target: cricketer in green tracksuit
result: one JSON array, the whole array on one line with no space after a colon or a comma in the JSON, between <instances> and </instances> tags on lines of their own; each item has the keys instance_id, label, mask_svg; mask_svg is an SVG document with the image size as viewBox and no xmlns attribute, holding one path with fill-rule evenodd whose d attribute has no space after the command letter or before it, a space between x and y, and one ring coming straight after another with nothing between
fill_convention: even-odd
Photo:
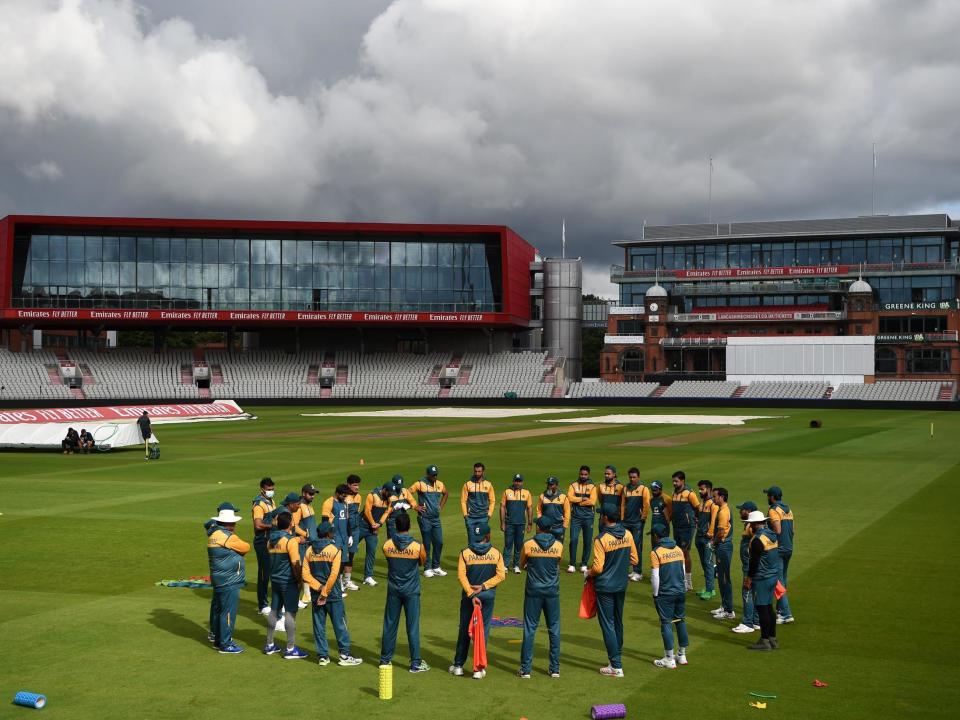
<instances>
[{"instance_id":1,"label":"cricketer in green tracksuit","mask_svg":"<svg viewBox=\"0 0 960 720\"><path fill-rule=\"evenodd\" d=\"M558 490L559 479L554 476L548 476L546 483L546 491L539 496L536 517L548 517L551 521L551 531L555 538L564 543L566 530L569 526L571 513L569 500L566 495Z\"/></svg>"},{"instance_id":2,"label":"cricketer in green tracksuit","mask_svg":"<svg viewBox=\"0 0 960 720\"><path fill-rule=\"evenodd\" d=\"M208 527L207 548L210 573L214 596L211 629L213 633L215 646L222 651L236 647L233 642L233 633L238 612L240 591L245 583L245 563L244 556L250 549L250 545L242 540L233 533L235 525L241 518L235 514L235 509L222 509L214 520L216 524Z\"/></svg>"},{"instance_id":3,"label":"cricketer in green tracksuit","mask_svg":"<svg viewBox=\"0 0 960 720\"><path fill-rule=\"evenodd\" d=\"M773 608L775 600L775 587L781 572L780 556L776 534L766 526L766 521L753 520L756 516L763 517L759 511L747 516L755 535L750 544L750 562L747 577L744 582L745 587L752 590L754 603L761 627L761 639L747 648L755 650L768 650L777 649L776 641L776 618Z\"/></svg>"},{"instance_id":4,"label":"cricketer in green tracksuit","mask_svg":"<svg viewBox=\"0 0 960 720\"><path fill-rule=\"evenodd\" d=\"M767 495L770 506L768 514L770 527L777 536L781 567L779 578L784 587L788 587L788 568L792 555L794 542L794 516L789 506L782 502L782 490L775 486L764 491ZM777 614L785 621L790 622L793 616L788 597L786 593L776 602Z\"/></svg>"},{"instance_id":5,"label":"cricketer in green tracksuit","mask_svg":"<svg viewBox=\"0 0 960 720\"><path fill-rule=\"evenodd\" d=\"M650 511L650 490L640 482L639 469L632 466L628 471L628 483L624 487L622 496L621 513L622 523L624 527L632 536L637 549L638 557L638 563L632 569L634 574L631 579L638 580L642 578L642 560L643 536L646 521Z\"/></svg>"},{"instance_id":6,"label":"cricketer in green tracksuit","mask_svg":"<svg viewBox=\"0 0 960 720\"><path fill-rule=\"evenodd\" d=\"M583 546L580 561L581 568L586 566L590 555L590 547L593 537L593 526L597 501L597 487L590 481L589 466L581 466L578 480L570 485L567 494L571 510L569 549L569 565L568 572L573 572L573 568L577 565L577 552L580 535L583 534Z\"/></svg>"},{"instance_id":7,"label":"cricketer in green tracksuit","mask_svg":"<svg viewBox=\"0 0 960 720\"><path fill-rule=\"evenodd\" d=\"M523 545L519 566L527 572L524 599L524 620L520 664L520 675L529 675L531 671L534 639L542 613L546 622L549 641L549 671L551 675L559 673L560 643L559 565L563 554L563 544L552 534L553 520L545 515L537 518L538 533Z\"/></svg>"},{"instance_id":8,"label":"cricketer in green tracksuit","mask_svg":"<svg viewBox=\"0 0 960 720\"><path fill-rule=\"evenodd\" d=\"M753 601L752 591L743 584L742 593L743 611L741 625L750 628L759 628L759 619ZM743 532L740 537L739 550L743 578L748 576L750 561L750 546L753 536L753 531L750 523L745 522ZM740 512L741 519L745 521L750 512L758 510L757 505L750 500L736 507Z\"/></svg>"},{"instance_id":9,"label":"cricketer in green tracksuit","mask_svg":"<svg viewBox=\"0 0 960 720\"><path fill-rule=\"evenodd\" d=\"M431 465L426 468L426 475L414 484L410 489L411 494L415 494L418 500L417 511L417 521L420 529L424 549L427 556L427 569L432 571L441 569L441 561L443 545L443 532L441 520L441 513L448 499L448 493L444 483L438 479L438 469L436 465Z\"/></svg>"},{"instance_id":10,"label":"cricketer in green tracksuit","mask_svg":"<svg viewBox=\"0 0 960 720\"><path fill-rule=\"evenodd\" d=\"M675 668L673 630L676 625L678 654L683 663L689 641L685 620L685 587L684 556L682 551L672 539L667 536L666 526L654 525L650 533L653 546L650 557L651 563L651 582L656 610L659 618L665 655L663 659L653 663L660 667Z\"/></svg>"},{"instance_id":11,"label":"cricketer in green tracksuit","mask_svg":"<svg viewBox=\"0 0 960 720\"><path fill-rule=\"evenodd\" d=\"M594 578L597 603L597 614L609 660L609 665L600 669L602 675L622 677L623 673L621 660L623 641L623 616L625 592L631 567L638 564L637 550L632 537L619 523L619 510L601 515L601 534L594 540L593 553L593 564L585 573L585 578Z\"/></svg>"},{"instance_id":12,"label":"cricketer in green tracksuit","mask_svg":"<svg viewBox=\"0 0 960 720\"><path fill-rule=\"evenodd\" d=\"M263 478L260 482L260 493L252 501L252 514L254 529L254 539L253 544L256 555L258 568L256 593L257 599L257 607L262 613L269 605L268 587L270 574L269 554L267 548L267 544L272 527L273 516L276 510L276 504L273 499L275 486L271 478Z\"/></svg>"},{"instance_id":13,"label":"cricketer in green tracksuit","mask_svg":"<svg viewBox=\"0 0 960 720\"><path fill-rule=\"evenodd\" d=\"M732 554L732 527L729 504L727 504L728 492L725 488L715 488L714 495L716 511L712 542L713 550L717 559L717 570L722 609L728 614L733 612L733 599L731 574Z\"/></svg>"},{"instance_id":14,"label":"cricketer in green tracksuit","mask_svg":"<svg viewBox=\"0 0 960 720\"><path fill-rule=\"evenodd\" d=\"M523 481L522 475L515 474L512 481L512 486L505 490L501 500L500 511L500 519L501 529L504 533L505 541L503 554L505 565L514 567L515 571L519 571L520 556L524 542L524 536L525 530L531 530L533 515L532 495L522 487Z\"/></svg>"},{"instance_id":15,"label":"cricketer in green tracksuit","mask_svg":"<svg viewBox=\"0 0 960 720\"><path fill-rule=\"evenodd\" d=\"M484 637L488 640L496 594L496 587L504 580L506 573L501 553L490 545L490 528L487 523L473 525L473 536L468 547L460 553L458 561L458 578L462 587L458 636L453 664L457 668L462 668L466 659L470 642L469 627L473 612L473 601L475 597L480 600L484 629Z\"/></svg>"},{"instance_id":16,"label":"cricketer in green tracksuit","mask_svg":"<svg viewBox=\"0 0 960 720\"><path fill-rule=\"evenodd\" d=\"M715 579L713 535L716 516L718 509L712 498L713 486L711 481L705 480L698 483L698 487L700 498L699 511L696 517L696 527L695 544L703 573L706 587L699 593L701 599L707 600L715 595Z\"/></svg>"},{"instance_id":17,"label":"cricketer in green tracksuit","mask_svg":"<svg viewBox=\"0 0 960 720\"><path fill-rule=\"evenodd\" d=\"M382 545L382 551L387 563L388 585L383 623L380 665L390 664L395 652L401 609L405 616L407 638L410 651L410 668L414 673L423 666L419 641L421 583L419 569L426 561L425 549L409 535L410 517L404 512L399 512L394 515L395 533Z\"/></svg>"},{"instance_id":18,"label":"cricketer in green tracksuit","mask_svg":"<svg viewBox=\"0 0 960 720\"><path fill-rule=\"evenodd\" d=\"M329 658L329 649L326 631L326 619L330 617L338 647L339 654L342 659L351 657L351 642L347 625L341 585L338 581L343 556L343 552L331 538L333 527L328 521L322 521L317 528L318 538L310 543L306 552L302 572L303 583L311 590L312 623L316 650L319 659Z\"/></svg>"}]
</instances>

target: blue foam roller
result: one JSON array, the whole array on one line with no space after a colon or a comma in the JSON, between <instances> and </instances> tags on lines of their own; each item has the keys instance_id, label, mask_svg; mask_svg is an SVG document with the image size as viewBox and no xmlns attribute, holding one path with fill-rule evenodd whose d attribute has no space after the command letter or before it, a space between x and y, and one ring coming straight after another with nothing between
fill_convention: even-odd
<instances>
[{"instance_id":1,"label":"blue foam roller","mask_svg":"<svg viewBox=\"0 0 960 720\"><path fill-rule=\"evenodd\" d=\"M45 707L47 701L45 695L24 691L18 691L14 698L13 703L17 705L39 709Z\"/></svg>"}]
</instances>

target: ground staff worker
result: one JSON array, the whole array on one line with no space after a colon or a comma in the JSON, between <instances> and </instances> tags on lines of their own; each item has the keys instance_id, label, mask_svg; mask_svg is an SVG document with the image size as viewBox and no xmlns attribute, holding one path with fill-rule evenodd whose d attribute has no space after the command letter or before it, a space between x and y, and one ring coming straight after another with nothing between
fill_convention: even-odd
<instances>
[{"instance_id":1,"label":"ground staff worker","mask_svg":"<svg viewBox=\"0 0 960 720\"><path fill-rule=\"evenodd\" d=\"M718 619L734 619L736 616L733 610L733 598L731 574L732 554L732 526L728 501L728 492L726 488L719 487L714 489L714 501L716 510L712 530L712 539L711 543L717 564L717 576L720 592L722 613L714 615Z\"/></svg>"},{"instance_id":2,"label":"ground staff worker","mask_svg":"<svg viewBox=\"0 0 960 720\"><path fill-rule=\"evenodd\" d=\"M145 453L145 459L149 460L150 455L149 448L149 441L152 436L151 422L147 411L145 409L137 420L137 424L144 443Z\"/></svg>"},{"instance_id":3,"label":"ground staff worker","mask_svg":"<svg viewBox=\"0 0 960 720\"><path fill-rule=\"evenodd\" d=\"M270 477L263 477L260 482L260 493L253 499L252 514L254 530L254 540L253 544L256 554L258 567L257 580L257 606L261 615L265 615L269 613L268 587L270 574L269 554L267 550L267 544L272 527L274 513L276 509L276 504L274 500L275 485Z\"/></svg>"},{"instance_id":4,"label":"ground staff worker","mask_svg":"<svg viewBox=\"0 0 960 720\"><path fill-rule=\"evenodd\" d=\"M580 564L581 573L586 570L593 536L593 527L597 497L597 490L590 478L590 466L582 465L579 470L578 480L571 485L567 494L570 503L571 511L568 573L574 573L576 569L576 558L579 539L582 532L584 540Z\"/></svg>"},{"instance_id":5,"label":"ground staff worker","mask_svg":"<svg viewBox=\"0 0 960 720\"><path fill-rule=\"evenodd\" d=\"M767 495L770 508L768 514L770 529L776 534L778 542L778 548L781 565L779 579L784 587L788 587L788 567L792 557L794 534L794 516L789 506L782 502L782 490L775 485L764 491ZM777 602L777 624L792 623L794 619L786 593Z\"/></svg>"},{"instance_id":6,"label":"ground staff worker","mask_svg":"<svg viewBox=\"0 0 960 720\"><path fill-rule=\"evenodd\" d=\"M524 544L521 552L520 565L527 573L524 596L524 615L519 677L528 680L531 675L534 639L542 613L546 622L549 641L549 664L548 671L551 678L559 678L560 632L559 567L563 553L563 543L552 534L552 519L542 515L536 522L538 533Z\"/></svg>"},{"instance_id":7,"label":"ground staff worker","mask_svg":"<svg viewBox=\"0 0 960 720\"><path fill-rule=\"evenodd\" d=\"M689 641L685 621L685 589L683 554L674 541L669 538L667 528L662 525L654 525L650 533L653 548L650 555L651 569L651 581L655 607L659 618L664 648L664 657L653 662L655 666L667 669L675 669L678 664L687 665L686 651ZM677 633L677 650L674 654L673 629L675 625Z\"/></svg>"},{"instance_id":8,"label":"ground staff worker","mask_svg":"<svg viewBox=\"0 0 960 720\"><path fill-rule=\"evenodd\" d=\"M755 643L746 648L757 651L769 651L778 649L776 634L776 622L773 606L775 600L774 591L780 572L780 557L776 533L767 527L767 518L761 511L752 511L746 519L751 525L754 536L750 544L750 561L747 576L744 581L745 588L752 591L754 603L761 627L761 638Z\"/></svg>"},{"instance_id":9,"label":"ground staff worker","mask_svg":"<svg viewBox=\"0 0 960 720\"><path fill-rule=\"evenodd\" d=\"M380 665L390 665L395 650L401 609L405 616L407 638L411 656L409 669L411 673L425 672L431 668L420 657L419 627L421 583L419 569L426 561L425 549L409 535L410 519L406 512L398 512L394 518L396 531L384 544L383 551L388 570L388 586L383 623Z\"/></svg>"},{"instance_id":10,"label":"ground staff worker","mask_svg":"<svg viewBox=\"0 0 960 720\"><path fill-rule=\"evenodd\" d=\"M391 511L390 502L393 487L389 482L371 491L366 498L360 524L361 528L360 539L364 542L366 549L363 584L376 587L377 583L373 576L373 572L378 542L378 532L383 523L387 520Z\"/></svg>"},{"instance_id":11,"label":"ground staff worker","mask_svg":"<svg viewBox=\"0 0 960 720\"><path fill-rule=\"evenodd\" d=\"M697 593L700 599L705 601L715 597L715 574L713 546L713 531L717 511L717 507L713 499L713 483L709 480L700 480L698 486L700 501L696 523L696 530L695 543L705 581L705 587Z\"/></svg>"},{"instance_id":12,"label":"ground staff worker","mask_svg":"<svg viewBox=\"0 0 960 720\"><path fill-rule=\"evenodd\" d=\"M523 476L518 473L513 476L511 488L505 490L501 500L500 509L500 526L505 538L503 557L505 565L512 566L515 574L520 574L520 558L524 542L524 533L531 531L533 518L532 497L529 491L523 488Z\"/></svg>"},{"instance_id":13,"label":"ground staff worker","mask_svg":"<svg viewBox=\"0 0 960 720\"><path fill-rule=\"evenodd\" d=\"M752 591L743 584L742 591L743 612L740 624L732 628L733 632L740 634L750 633L760 629L758 617L753 602ZM739 545L739 551L744 581L748 577L750 560L749 553L749 547L753 537L753 531L750 522L745 522ZM757 505L750 500L740 505L736 506L739 511L741 520L745 521L751 512L759 510Z\"/></svg>"},{"instance_id":14,"label":"ground staff worker","mask_svg":"<svg viewBox=\"0 0 960 720\"><path fill-rule=\"evenodd\" d=\"M609 511L601 515L601 532L594 542L592 567L584 571L585 580L593 577L597 603L597 614L608 656L609 664L599 669L602 676L623 677L621 658L623 642L623 616L625 592L628 582L628 574L632 565L638 564L637 550L632 537L619 522L619 511Z\"/></svg>"},{"instance_id":15,"label":"ground staff worker","mask_svg":"<svg viewBox=\"0 0 960 720\"><path fill-rule=\"evenodd\" d=\"M469 627L473 611L473 601L475 597L480 600L484 631L484 638L488 640L496 594L496 587L504 580L506 573L502 556L499 551L490 544L490 527L486 524L473 526L473 533L468 546L460 553L458 561L458 578L462 588L458 637L453 664L449 667L449 672L456 676L462 676L470 641L469 634ZM486 674L486 669L473 672L474 679L482 679Z\"/></svg>"},{"instance_id":16,"label":"ground staff worker","mask_svg":"<svg viewBox=\"0 0 960 720\"><path fill-rule=\"evenodd\" d=\"M207 549L211 581L214 594L211 616L215 646L221 654L239 654L245 650L233 642L233 636L239 604L240 592L245 583L245 556L251 546L234 534L235 526L242 518L236 514L236 508L226 503L221 506L217 516L211 519L215 524L208 527Z\"/></svg>"},{"instance_id":17,"label":"ground staff worker","mask_svg":"<svg viewBox=\"0 0 960 720\"><path fill-rule=\"evenodd\" d=\"M332 540L333 526L324 519L316 529L316 539L310 543L305 554L302 569L303 583L311 590L312 625L319 666L326 666L330 662L325 620L330 619L334 630L339 652L338 664L342 666L355 666L362 663L361 659L353 657L350 652L351 643L340 585L338 581L343 553Z\"/></svg>"},{"instance_id":18,"label":"ground staff worker","mask_svg":"<svg viewBox=\"0 0 960 720\"><path fill-rule=\"evenodd\" d=\"M461 493L461 510L464 518L468 541L477 534L472 530L479 525L488 526L496 505L496 497L494 489L485 476L485 465L479 462L474 464L472 477L464 484Z\"/></svg>"},{"instance_id":19,"label":"ground staff worker","mask_svg":"<svg viewBox=\"0 0 960 720\"><path fill-rule=\"evenodd\" d=\"M637 549L638 561L627 578L631 581L638 582L642 580L642 560L643 536L645 525L650 509L650 490L640 482L639 468L631 467L628 471L628 484L624 487L621 502L621 516L623 526L633 538Z\"/></svg>"},{"instance_id":20,"label":"ground staff worker","mask_svg":"<svg viewBox=\"0 0 960 720\"><path fill-rule=\"evenodd\" d=\"M570 523L570 504L566 495L558 490L559 479L554 476L549 476L546 480L546 491L539 496L536 517L547 517L551 522L550 531L559 542L563 543L565 539L565 533Z\"/></svg>"},{"instance_id":21,"label":"ground staff worker","mask_svg":"<svg viewBox=\"0 0 960 720\"><path fill-rule=\"evenodd\" d=\"M698 495L688 488L685 483L685 473L679 470L673 474L672 479L674 491L672 498L672 512L673 534L674 539L684 554L685 570L685 582L686 590L692 590L692 564L690 556L690 549L693 539L699 505Z\"/></svg>"},{"instance_id":22,"label":"ground staff worker","mask_svg":"<svg viewBox=\"0 0 960 720\"><path fill-rule=\"evenodd\" d=\"M441 513L448 499L448 493L443 482L438 479L439 470L435 464L426 467L425 475L410 488L411 494L416 494L418 502L416 506L418 524L427 558L426 567L424 573L425 577L443 576L447 574L441 567L441 561L443 545L443 533L441 519Z\"/></svg>"}]
</instances>

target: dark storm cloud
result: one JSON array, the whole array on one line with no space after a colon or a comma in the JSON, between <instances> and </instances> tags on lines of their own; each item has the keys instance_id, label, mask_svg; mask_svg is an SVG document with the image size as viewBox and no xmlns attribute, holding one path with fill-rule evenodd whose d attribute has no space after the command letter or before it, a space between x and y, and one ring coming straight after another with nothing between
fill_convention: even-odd
<instances>
[{"instance_id":1,"label":"dark storm cloud","mask_svg":"<svg viewBox=\"0 0 960 720\"><path fill-rule=\"evenodd\" d=\"M600 287L607 262L618 259L609 241L639 235L641 223L703 222L707 215L707 157L714 156L713 219L727 220L866 214L871 210L871 143L879 143L878 211L897 212L957 207L960 163L958 31L960 8L951 0L813 0L804 3L692 0L683 3L624 0L428 0L301 2L150 0L139 5L111 0L3 0L0 4L0 164L0 212L57 212L329 219L508 222L546 253L558 252L561 217L567 220L568 252L589 259L591 287Z\"/></svg>"}]
</instances>

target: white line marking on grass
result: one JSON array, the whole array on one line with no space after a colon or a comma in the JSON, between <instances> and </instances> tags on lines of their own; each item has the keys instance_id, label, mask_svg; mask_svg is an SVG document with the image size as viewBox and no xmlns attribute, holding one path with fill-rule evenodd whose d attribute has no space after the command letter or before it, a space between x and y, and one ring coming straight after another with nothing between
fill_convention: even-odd
<instances>
[{"instance_id":1,"label":"white line marking on grass","mask_svg":"<svg viewBox=\"0 0 960 720\"><path fill-rule=\"evenodd\" d=\"M567 413L591 411L591 408L576 408L558 409L536 408L472 408L443 407L439 408L417 408L390 410L316 413L302 413L301 417L388 417L411 418L468 418L492 419L538 415Z\"/></svg>"},{"instance_id":2,"label":"white line marking on grass","mask_svg":"<svg viewBox=\"0 0 960 720\"><path fill-rule=\"evenodd\" d=\"M717 415L633 415L618 414L589 417L583 417L560 419L538 420L538 422L551 423L588 423L611 424L672 424L695 425L742 425L748 420L771 419L779 419L787 416L739 416Z\"/></svg>"}]
</instances>

